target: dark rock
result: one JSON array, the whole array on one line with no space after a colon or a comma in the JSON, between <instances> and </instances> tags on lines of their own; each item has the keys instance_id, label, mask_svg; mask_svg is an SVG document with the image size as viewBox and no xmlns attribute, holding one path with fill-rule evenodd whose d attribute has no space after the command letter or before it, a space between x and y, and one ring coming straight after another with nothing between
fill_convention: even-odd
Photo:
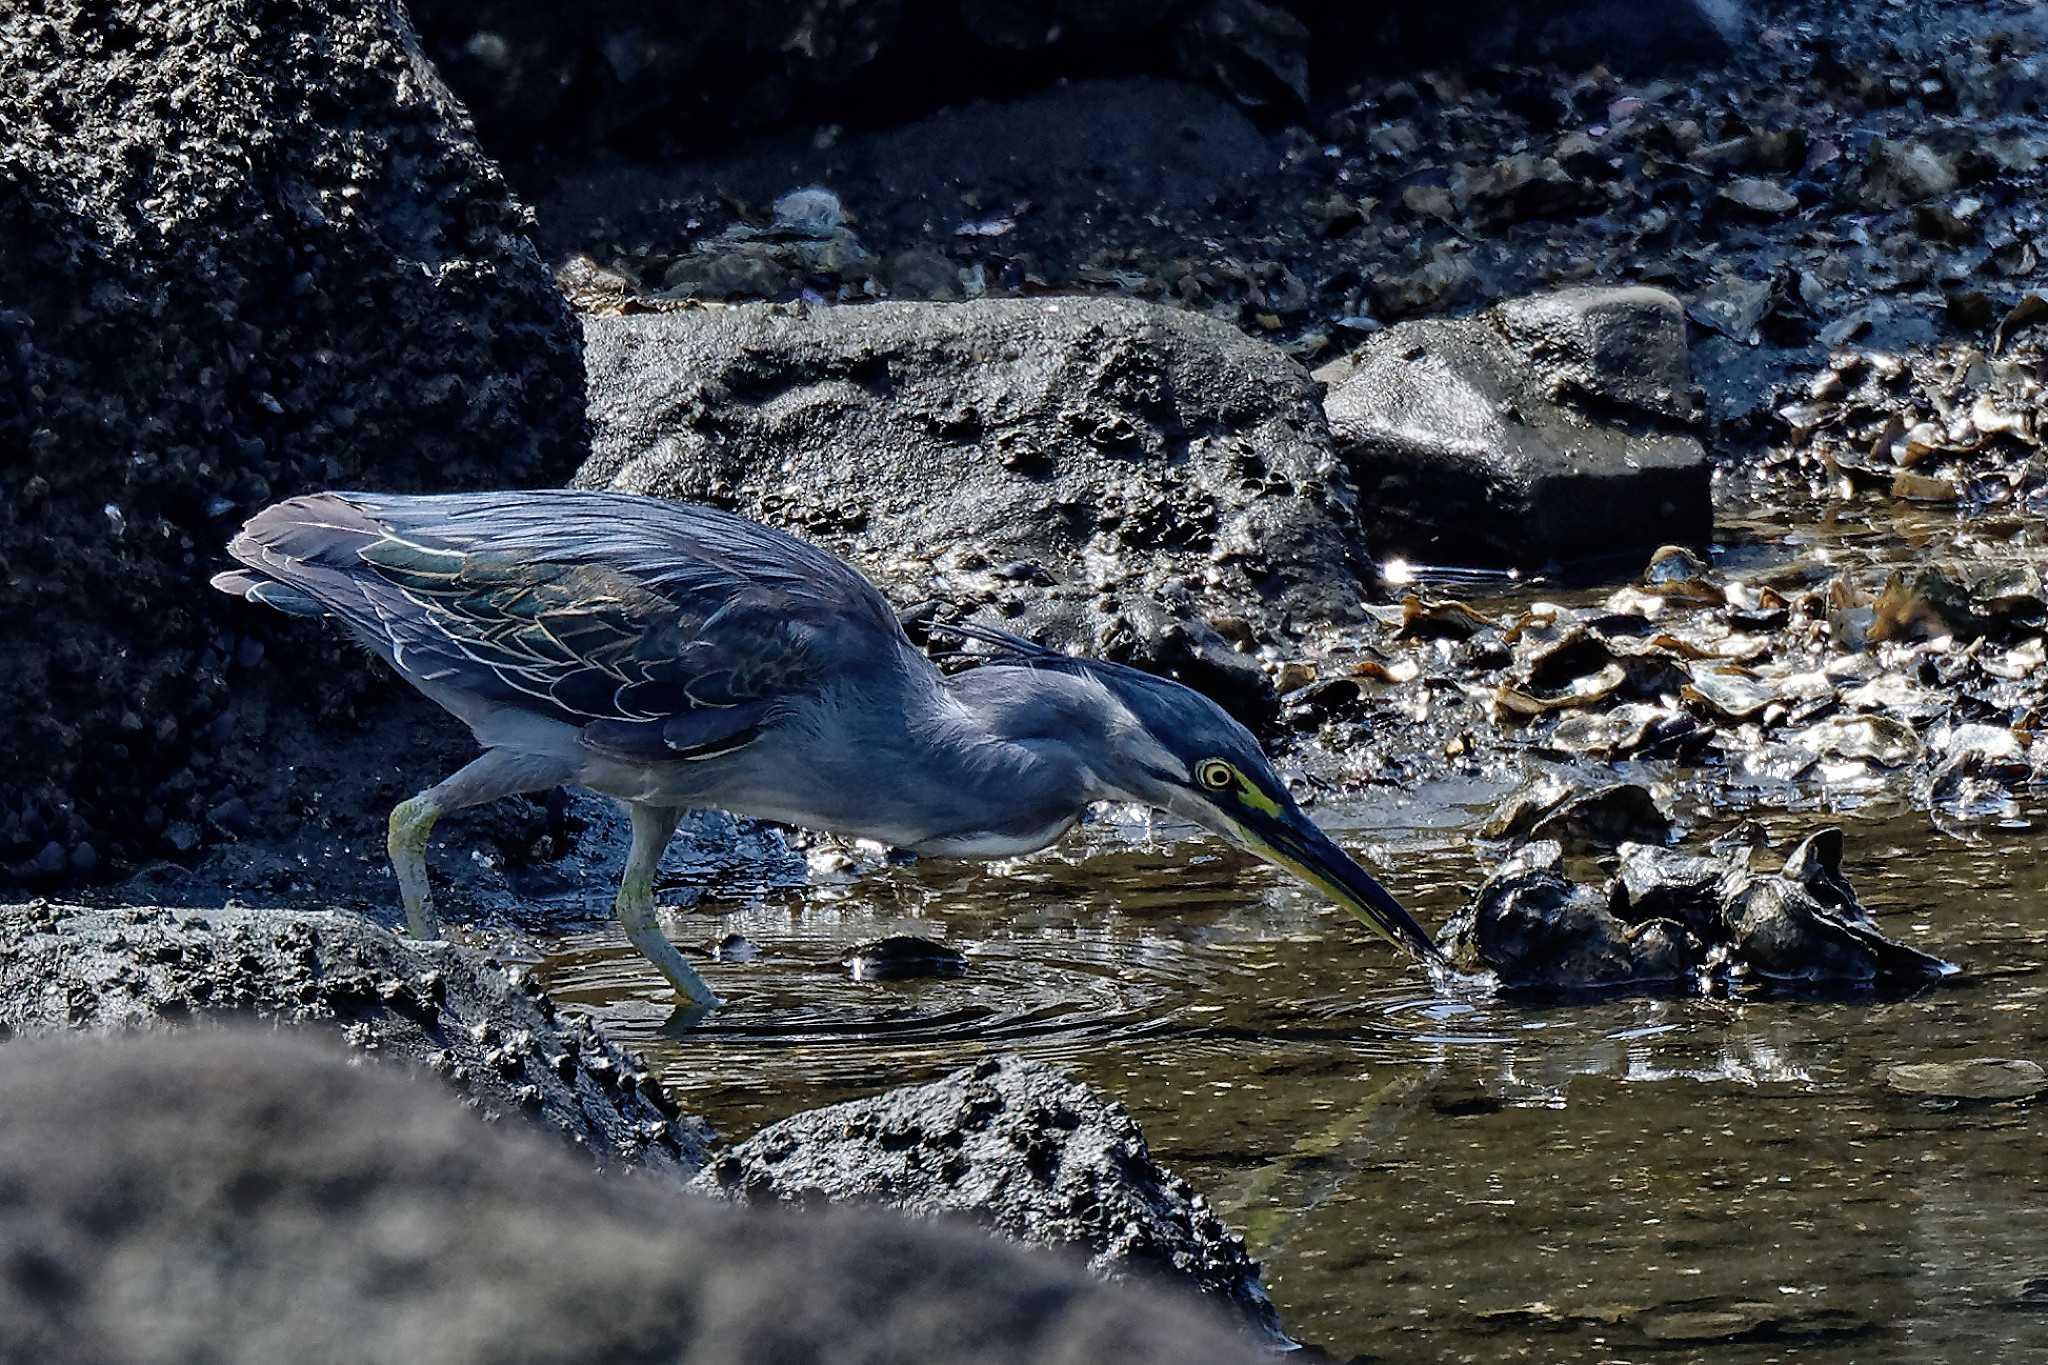
<instances>
[{"instance_id":1,"label":"dark rock","mask_svg":"<svg viewBox=\"0 0 2048 1365\"><path fill-rule=\"evenodd\" d=\"M1637 783L1604 782L1585 787L1558 773L1548 773L1502 800L1481 830L1485 837L1506 840L1512 845L1553 840L1569 852L1614 848L1627 843L1664 843L1672 834L1672 820L1649 789Z\"/></svg>"},{"instance_id":2,"label":"dark rock","mask_svg":"<svg viewBox=\"0 0 2048 1365\"><path fill-rule=\"evenodd\" d=\"M1131 1116L1052 1066L1008 1057L988 1060L932 1083L802 1113L772 1125L720 1157L693 1182L698 1189L748 1203L872 1202L916 1213L963 1215L1019 1242L1076 1249L1102 1275L1155 1277L1200 1290L1276 1342L1285 1339L1241 1237L1227 1228L1185 1182L1157 1166Z\"/></svg>"},{"instance_id":3,"label":"dark rock","mask_svg":"<svg viewBox=\"0 0 2048 1365\"><path fill-rule=\"evenodd\" d=\"M1704 543L1711 533L1710 466L1699 440L1671 424L1691 412L1683 316L1675 299L1657 290L1584 290L1506 304L1476 318L1406 322L1371 337L1347 366L1333 369L1326 407L1333 436L1359 483L1360 502L1377 548L1439 563L1535 564L1618 554L1666 543Z\"/></svg>"},{"instance_id":4,"label":"dark rock","mask_svg":"<svg viewBox=\"0 0 2048 1365\"><path fill-rule=\"evenodd\" d=\"M854 979L878 981L946 977L962 975L968 969L968 960L962 952L947 945L913 935L892 935L854 946L845 963Z\"/></svg>"},{"instance_id":5,"label":"dark rock","mask_svg":"<svg viewBox=\"0 0 2048 1365\"><path fill-rule=\"evenodd\" d=\"M435 59L476 114L491 145L517 154L606 144L638 154L697 148L794 124L854 118L865 124L906 121L948 104L1039 89L1066 75L1176 75L1203 82L1251 106L1299 110L1308 98L1309 32L1283 5L1239 0L893 0L853 5L837 0L770 0L663 8L606 0L571 11L498 0L477 4L427 0L414 7Z\"/></svg>"},{"instance_id":6,"label":"dark rock","mask_svg":"<svg viewBox=\"0 0 2048 1365\"><path fill-rule=\"evenodd\" d=\"M1618 870L1612 885L1611 908L1616 916L1632 924L1664 920L1684 925L1696 935L1711 941L1722 936L1721 902L1723 884L1733 869L1731 863L1721 858L1696 855L1661 846L1630 843L1621 846Z\"/></svg>"},{"instance_id":7,"label":"dark rock","mask_svg":"<svg viewBox=\"0 0 2048 1365\"><path fill-rule=\"evenodd\" d=\"M304 1039L242 1034L123 1042L11 1043L0 1071L0 1182L9 1206L0 1226L0 1307L6 1359L49 1365L125 1365L202 1359L232 1365L347 1359L450 1365L520 1362L660 1361L678 1365L804 1360L1010 1362L1250 1362L1256 1354L1203 1304L1134 1287L1105 1286L1075 1268L971 1232L852 1209L802 1213L730 1209L637 1179L602 1178L529 1132L481 1127L432 1088Z\"/></svg>"},{"instance_id":8,"label":"dark rock","mask_svg":"<svg viewBox=\"0 0 2048 1365\"><path fill-rule=\"evenodd\" d=\"M1913 984L1955 975L1957 967L1882 935L1841 874L1842 838L1839 830L1826 829L1804 840L1790 855L1782 873L1769 877L1735 876L1729 880L1723 912L1732 939L1734 958L1746 972L1782 981L1801 982Z\"/></svg>"},{"instance_id":9,"label":"dark rock","mask_svg":"<svg viewBox=\"0 0 2048 1365\"><path fill-rule=\"evenodd\" d=\"M602 313L628 287L672 298L793 300L806 289L826 298L960 298L982 265L977 290L1000 291L1018 238L1043 234L1086 242L1087 261L1098 259L1102 213L1117 205L1190 222L1242 197L1271 163L1271 145L1241 110L1220 96L1176 80L1077 80L1013 99L961 103L907 124L846 130L821 150L807 128L716 151L715 159L682 163L582 157L551 178L536 231L544 251L571 262L567 286L583 306ZM805 184L829 188L846 213L836 245L775 231L776 205ZM716 217L717 231L688 231L677 223L679 199ZM1037 270L1052 269L1062 248L1043 239L1026 248ZM625 274L611 277L577 255L589 251ZM759 207L730 222L729 200ZM617 248L634 242L655 246L652 258Z\"/></svg>"},{"instance_id":10,"label":"dark rock","mask_svg":"<svg viewBox=\"0 0 2048 1365\"><path fill-rule=\"evenodd\" d=\"M595 451L577 483L721 505L801 533L848 557L904 602L939 598L1024 634L1178 675L1242 711L1262 708L1264 681L1218 637L1214 624L1235 617L1251 640L1272 641L1293 626L1354 619L1369 569L1355 534L1352 486L1332 455L1311 380L1279 352L1208 318L1130 301L1071 298L809 308L741 307L587 320ZM1053 586L1017 585L995 567L1024 559L1037 565Z\"/></svg>"},{"instance_id":11,"label":"dark rock","mask_svg":"<svg viewBox=\"0 0 2048 1365\"><path fill-rule=\"evenodd\" d=\"M1679 301L1664 291L1641 287L1585 288L1556 291L1505 301L1490 314L1500 333L1521 352L1542 391L1558 402L1617 408L1649 417L1689 421L1696 416L1685 331Z\"/></svg>"},{"instance_id":12,"label":"dark rock","mask_svg":"<svg viewBox=\"0 0 2048 1365\"><path fill-rule=\"evenodd\" d=\"M0 907L0 1036L31 1036L76 1031L111 1033L254 1020L337 1034L356 1049L439 1074L485 1115L526 1115L578 1146L591 1161L687 1175L703 1164L706 1134L696 1119L683 1118L643 1066L584 1021L559 1018L549 1000L467 947L407 940L353 915L329 911L221 909L174 911L152 907L100 910L40 903Z\"/></svg>"},{"instance_id":13,"label":"dark rock","mask_svg":"<svg viewBox=\"0 0 2048 1365\"><path fill-rule=\"evenodd\" d=\"M423 0L413 8L436 61L477 115L491 145L515 153L569 151L603 141L636 153L695 147L799 123L903 121L972 98L1014 95L1082 74L1177 75L1209 84L1251 106L1292 114L1307 105L1311 81L1331 92L1362 72L1404 73L1422 66L1558 61L1576 69L1596 63L1635 72L1727 53L1752 27L1744 0L1679 0L1646 8L1619 0L1571 0L1511 6L1462 0L1428 6L1361 6L1321 0L1043 0L760 0L666 7L602 0L570 10L502 1Z\"/></svg>"},{"instance_id":14,"label":"dark rock","mask_svg":"<svg viewBox=\"0 0 2048 1365\"><path fill-rule=\"evenodd\" d=\"M1206 0L1173 27L1173 37L1181 71L1225 92L1250 109L1276 108L1284 114L1305 112L1310 102L1310 32L1305 25L1282 7L1257 0Z\"/></svg>"},{"instance_id":15,"label":"dark rock","mask_svg":"<svg viewBox=\"0 0 2048 1365\"><path fill-rule=\"evenodd\" d=\"M280 726L353 703L368 673L341 642L289 651L296 664L262 680L229 671L245 636L271 627L203 585L236 518L283 494L332 484L408 488L555 482L573 469L583 449L582 375L576 326L523 232L528 220L421 53L401 7L359 0L325 6L290 0L55 3L0 8L0 42L10 78L0 86L0 240L0 502L0 617L9 623L0 726L9 736L17 779L0 798L0 834L33 807L67 810L64 840L91 839L101 868L195 845L205 798L238 765L270 773L249 750L220 754L208 736L231 701L260 715L275 695ZM40 841L0 849L0 867L32 855ZM148 827L133 816L154 806L171 817Z\"/></svg>"},{"instance_id":16,"label":"dark rock","mask_svg":"<svg viewBox=\"0 0 2048 1365\"><path fill-rule=\"evenodd\" d=\"M1546 3L1505 5L1486 0L1441 0L1435 4L1359 7L1325 6L1334 16L1354 7L1375 19L1378 60L1399 69L1443 63L1553 62L1574 69L1599 62L1618 70L1639 72L1722 56L1744 40L1754 23L1745 0L1678 0L1646 6L1625 0L1550 0ZM1322 45L1337 39L1319 24L1315 27Z\"/></svg>"},{"instance_id":17,"label":"dark rock","mask_svg":"<svg viewBox=\"0 0 2048 1365\"><path fill-rule=\"evenodd\" d=\"M1445 924L1437 941L1460 969L1491 971L1508 990L1551 992L1684 982L1695 989L1725 988L1747 977L1810 987L1872 986L1908 987L1952 976L1959 969L1880 934L1841 871L1841 831L1825 828L1798 844L1778 874L1760 875L1747 871L1745 846L1700 856L1649 846L1623 845L1619 872L1602 891L1566 876L1563 850L1556 842L1529 844L1495 870L1468 908Z\"/></svg>"},{"instance_id":18,"label":"dark rock","mask_svg":"<svg viewBox=\"0 0 2048 1365\"><path fill-rule=\"evenodd\" d=\"M1610 913L1608 898L1595 888L1572 883L1564 874L1562 848L1555 843L1529 844L1495 871L1469 907L1446 922L1437 943L1462 971L1490 970L1510 989L1537 990L1593 989L1671 980L1697 968L1704 956L1694 943L1685 954L1684 929L1675 926L1644 938L1640 956L1635 941L1649 926L1629 926Z\"/></svg>"}]
</instances>

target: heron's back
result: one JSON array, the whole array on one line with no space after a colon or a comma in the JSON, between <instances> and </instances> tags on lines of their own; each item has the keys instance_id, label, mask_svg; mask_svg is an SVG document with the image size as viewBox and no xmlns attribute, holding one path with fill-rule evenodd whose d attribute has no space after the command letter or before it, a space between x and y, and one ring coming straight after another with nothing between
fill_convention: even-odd
<instances>
[{"instance_id":1,"label":"heron's back","mask_svg":"<svg viewBox=\"0 0 2048 1365\"><path fill-rule=\"evenodd\" d=\"M507 711L574 730L579 743L623 763L700 762L749 743L799 700L815 697L831 678L896 676L915 653L886 600L853 569L815 546L726 512L624 494L564 490L411 496L348 492L290 498L255 515L228 548L249 570L220 575L215 586L290 612L334 616L410 681L471 723Z\"/></svg>"}]
</instances>

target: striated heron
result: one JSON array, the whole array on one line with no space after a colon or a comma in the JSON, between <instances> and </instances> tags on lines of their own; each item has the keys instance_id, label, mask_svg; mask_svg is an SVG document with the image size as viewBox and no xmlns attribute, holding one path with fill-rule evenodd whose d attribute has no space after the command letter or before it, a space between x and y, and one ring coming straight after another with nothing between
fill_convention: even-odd
<instances>
[{"instance_id":1,"label":"striated heron","mask_svg":"<svg viewBox=\"0 0 2048 1365\"><path fill-rule=\"evenodd\" d=\"M1404 907L1302 814L1249 732L1209 699L1173 681L1103 661L1071 657L971 623L944 628L998 648L978 667L945 676L907 637L886 599L852 567L802 540L721 511L619 493L555 491L412 496L345 492L296 497L258 512L228 547L245 568L217 575L214 587L293 615L335 618L408 682L467 724L486 752L449 778L397 806L389 820L389 850L412 934L439 936L424 863L427 838L441 814L505 796L574 783L620 799L631 815L632 844L616 907L627 936L696 1007L717 999L658 928L652 891L656 865L685 810L704 807L883 842L923 854L996 859L1041 849L1060 839L1092 802L1131 802L1165 810L1227 837L1312 884L1394 944L1434 959L1431 939Z\"/></svg>"}]
</instances>

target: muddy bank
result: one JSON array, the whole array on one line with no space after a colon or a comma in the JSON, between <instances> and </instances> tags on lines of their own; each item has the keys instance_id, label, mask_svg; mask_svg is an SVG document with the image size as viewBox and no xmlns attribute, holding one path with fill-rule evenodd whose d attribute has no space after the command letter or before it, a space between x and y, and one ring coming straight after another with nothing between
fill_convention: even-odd
<instances>
[{"instance_id":1,"label":"muddy bank","mask_svg":"<svg viewBox=\"0 0 2048 1365\"><path fill-rule=\"evenodd\" d=\"M134 907L108 910L37 902L0 908L0 1035L13 1041L74 1032L119 1035L262 1021L335 1038L364 1054L433 1074L487 1118L525 1118L561 1135L590 1162L688 1175L705 1161L708 1129L684 1114L637 1058L614 1045L585 1018L561 1016L530 975L514 979L481 954L458 945L406 940L352 915L326 911Z\"/></svg>"},{"instance_id":2,"label":"muddy bank","mask_svg":"<svg viewBox=\"0 0 2048 1365\"><path fill-rule=\"evenodd\" d=\"M1140 1286L1108 1286L1051 1257L1028 1255L979 1234L867 1212L732 1210L639 1180L600 1179L558 1147L503 1124L487 1131L425 1085L305 1039L228 1032L130 1041L9 1043L0 1078L0 1185L9 1191L9 1217L0 1223L0 1313L9 1325L0 1358L44 1365L333 1358L343 1341L349 1357L453 1365L489 1361L860 1359L1025 1362L1252 1360L1253 1350L1199 1304Z\"/></svg>"}]
</instances>

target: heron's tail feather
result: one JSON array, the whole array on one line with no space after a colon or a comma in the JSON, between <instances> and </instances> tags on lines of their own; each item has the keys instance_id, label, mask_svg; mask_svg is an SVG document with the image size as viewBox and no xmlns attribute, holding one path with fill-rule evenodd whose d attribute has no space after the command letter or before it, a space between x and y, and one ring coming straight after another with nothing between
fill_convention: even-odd
<instances>
[{"instance_id":1,"label":"heron's tail feather","mask_svg":"<svg viewBox=\"0 0 2048 1365\"><path fill-rule=\"evenodd\" d=\"M293 616L320 617L328 615L327 609L316 599L288 585L245 570L230 570L215 575L210 583L216 589Z\"/></svg>"}]
</instances>

